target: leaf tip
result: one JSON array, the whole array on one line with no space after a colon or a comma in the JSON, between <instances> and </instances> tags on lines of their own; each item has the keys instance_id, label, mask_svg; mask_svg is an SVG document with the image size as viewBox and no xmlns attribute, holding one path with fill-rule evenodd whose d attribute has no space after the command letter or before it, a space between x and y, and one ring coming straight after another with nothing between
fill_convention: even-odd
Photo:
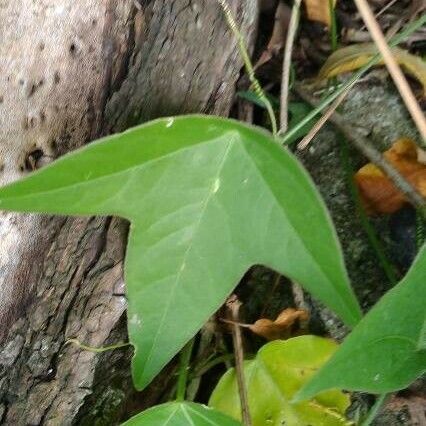
<instances>
[{"instance_id":1,"label":"leaf tip","mask_svg":"<svg viewBox=\"0 0 426 426\"><path fill-rule=\"evenodd\" d=\"M134 386L137 391L141 391L147 387L153 379L152 375L147 374L146 364L140 362L140 357L138 354L138 347L133 343L134 350L131 362L131 369L132 379Z\"/></svg>"}]
</instances>

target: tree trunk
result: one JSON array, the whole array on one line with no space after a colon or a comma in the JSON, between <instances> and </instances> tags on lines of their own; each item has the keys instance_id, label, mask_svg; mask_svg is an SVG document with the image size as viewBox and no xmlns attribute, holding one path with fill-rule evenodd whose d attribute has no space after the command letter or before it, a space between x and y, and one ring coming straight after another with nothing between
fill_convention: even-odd
<instances>
[{"instance_id":1,"label":"tree trunk","mask_svg":"<svg viewBox=\"0 0 426 426\"><path fill-rule=\"evenodd\" d=\"M235 41L215 0L55 0L0 0L0 166L0 185L20 178L51 160L100 136L121 130L154 117L192 112L228 115L236 83L242 64ZM133 409L149 405L168 383L170 373L154 383L149 393L139 394L136 404L129 374L130 348L96 354L65 343L71 337L95 347L126 341L124 313L126 306L122 273L127 227L126 222L113 218L56 218L31 215L0 213L0 423L8 425L116 424ZM230 4L246 39L251 40L257 15L257 0L231 0Z\"/></svg>"}]
</instances>

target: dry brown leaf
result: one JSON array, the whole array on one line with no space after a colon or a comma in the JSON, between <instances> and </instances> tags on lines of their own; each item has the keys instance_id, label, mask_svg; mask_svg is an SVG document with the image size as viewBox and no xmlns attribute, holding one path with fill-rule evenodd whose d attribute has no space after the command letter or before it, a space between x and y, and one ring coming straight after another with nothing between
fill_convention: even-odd
<instances>
[{"instance_id":1,"label":"dry brown leaf","mask_svg":"<svg viewBox=\"0 0 426 426\"><path fill-rule=\"evenodd\" d=\"M319 72L318 78L321 80L333 77L343 73L353 71L363 66L377 53L377 49L374 43L363 43L348 46L337 50L328 58ZM426 93L426 64L421 58L411 54L404 50L397 47L391 48L395 58L407 73L415 77L423 86L424 93ZM380 61L377 65L382 65L384 61Z\"/></svg>"},{"instance_id":2,"label":"dry brown leaf","mask_svg":"<svg viewBox=\"0 0 426 426\"><path fill-rule=\"evenodd\" d=\"M355 181L359 189L361 200L368 214L383 213L392 213L398 210L405 205L408 201L404 195L382 171L372 163L368 163L355 174ZM386 159L403 175L405 179L419 191L422 195L426 197L426 165L418 160L418 148L412 140L407 138L403 138L396 141L390 149L383 154Z\"/></svg>"},{"instance_id":3,"label":"dry brown leaf","mask_svg":"<svg viewBox=\"0 0 426 426\"><path fill-rule=\"evenodd\" d=\"M307 17L310 20L322 23L328 27L330 27L331 23L330 9L329 0L304 0L306 9ZM333 0L333 6L335 6L337 0Z\"/></svg>"},{"instance_id":4,"label":"dry brown leaf","mask_svg":"<svg viewBox=\"0 0 426 426\"><path fill-rule=\"evenodd\" d=\"M293 308L287 308L280 313L274 321L269 319L263 318L258 320L253 324L247 326L251 331L258 335L263 337L268 340L274 340L286 338L290 337L292 325L299 321L307 321L309 317L308 312L304 310L297 310Z\"/></svg>"},{"instance_id":5,"label":"dry brown leaf","mask_svg":"<svg viewBox=\"0 0 426 426\"><path fill-rule=\"evenodd\" d=\"M290 20L291 12L290 8L283 2L279 2L276 10L273 29L270 39L266 48L262 53L259 59L254 66L255 70L267 62L283 48L285 44L287 33L288 28Z\"/></svg>"}]
</instances>

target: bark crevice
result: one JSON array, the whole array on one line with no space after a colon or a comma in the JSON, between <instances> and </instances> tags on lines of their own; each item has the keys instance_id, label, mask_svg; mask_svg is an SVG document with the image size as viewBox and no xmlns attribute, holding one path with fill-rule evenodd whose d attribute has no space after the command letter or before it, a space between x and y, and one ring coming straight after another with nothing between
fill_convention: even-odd
<instances>
[{"instance_id":1,"label":"bark crevice","mask_svg":"<svg viewBox=\"0 0 426 426\"><path fill-rule=\"evenodd\" d=\"M235 83L242 65L236 44L215 1L191 0L114 1L82 0L77 3L64 0L40 0L29 3L23 0L4 0L0 9L0 163L0 186L28 174L25 160L30 152L39 149L42 154L35 163L39 166L98 137L159 116L196 112L227 115L231 106ZM136 404L128 404L134 395L128 366L132 351L128 348L99 355L63 343L71 337L92 346L101 346L126 340L123 264L128 224L121 219L48 217L37 215L0 213L0 333L3 337L0 346L0 420L5 425L46 425L93 424L97 418L116 424L130 411L143 407L167 385L173 365ZM257 15L257 0L236 0L233 4L243 33L249 42L254 31ZM107 383L104 376L109 374L113 381Z\"/></svg>"}]
</instances>

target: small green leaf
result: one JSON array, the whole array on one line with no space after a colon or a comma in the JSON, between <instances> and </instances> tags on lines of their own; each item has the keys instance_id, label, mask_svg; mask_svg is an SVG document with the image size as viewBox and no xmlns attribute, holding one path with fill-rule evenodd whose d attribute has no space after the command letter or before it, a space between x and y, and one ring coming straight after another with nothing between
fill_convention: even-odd
<instances>
[{"instance_id":1,"label":"small green leaf","mask_svg":"<svg viewBox=\"0 0 426 426\"><path fill-rule=\"evenodd\" d=\"M63 158L23 180L0 190L0 209L81 215L115 215L130 219L131 225L125 264L125 276L128 300L128 318L129 338L135 349L132 368L135 385L140 389L146 386L221 305L247 270L254 264L263 264L298 282L337 313L348 325L355 325L361 317L360 310L350 286L337 239L331 221L315 188L305 171L288 151L281 148L267 132L227 119L202 116L187 116L157 120L115 136L107 137Z\"/></svg>"},{"instance_id":2,"label":"small green leaf","mask_svg":"<svg viewBox=\"0 0 426 426\"><path fill-rule=\"evenodd\" d=\"M296 397L298 401L311 397L321 391L331 388L337 388L375 393L386 393L405 388L426 370L426 352L421 339L425 315L426 273L426 247L423 248L405 278L379 301L346 339L338 351L310 382L302 389Z\"/></svg>"},{"instance_id":3,"label":"small green leaf","mask_svg":"<svg viewBox=\"0 0 426 426\"><path fill-rule=\"evenodd\" d=\"M337 344L330 340L314 336L303 336L283 341L277 340L269 343L262 347L254 360L246 361L244 366L250 413L254 426L280 426L284 424L291 426L321 425L326 426L340 426L349 424L344 414L350 403L349 397L341 392L336 390L325 392L310 401L298 403L291 402L294 395L300 388L329 358L337 348ZM234 368L230 369L220 380L209 401L209 405L236 419L241 420L241 412L237 382Z\"/></svg>"},{"instance_id":4,"label":"small green leaf","mask_svg":"<svg viewBox=\"0 0 426 426\"><path fill-rule=\"evenodd\" d=\"M242 424L229 417L204 405L187 402L173 402L167 403L153 407L133 417L121 425L124 426L198 426L238 426Z\"/></svg>"},{"instance_id":5,"label":"small green leaf","mask_svg":"<svg viewBox=\"0 0 426 426\"><path fill-rule=\"evenodd\" d=\"M261 98L253 91L249 90L245 91L241 91L237 92L237 95L243 99L256 105L260 107L265 108L265 104ZM274 109L279 109L280 104L278 98L276 98L276 97L266 93L265 95L268 99Z\"/></svg>"}]
</instances>

